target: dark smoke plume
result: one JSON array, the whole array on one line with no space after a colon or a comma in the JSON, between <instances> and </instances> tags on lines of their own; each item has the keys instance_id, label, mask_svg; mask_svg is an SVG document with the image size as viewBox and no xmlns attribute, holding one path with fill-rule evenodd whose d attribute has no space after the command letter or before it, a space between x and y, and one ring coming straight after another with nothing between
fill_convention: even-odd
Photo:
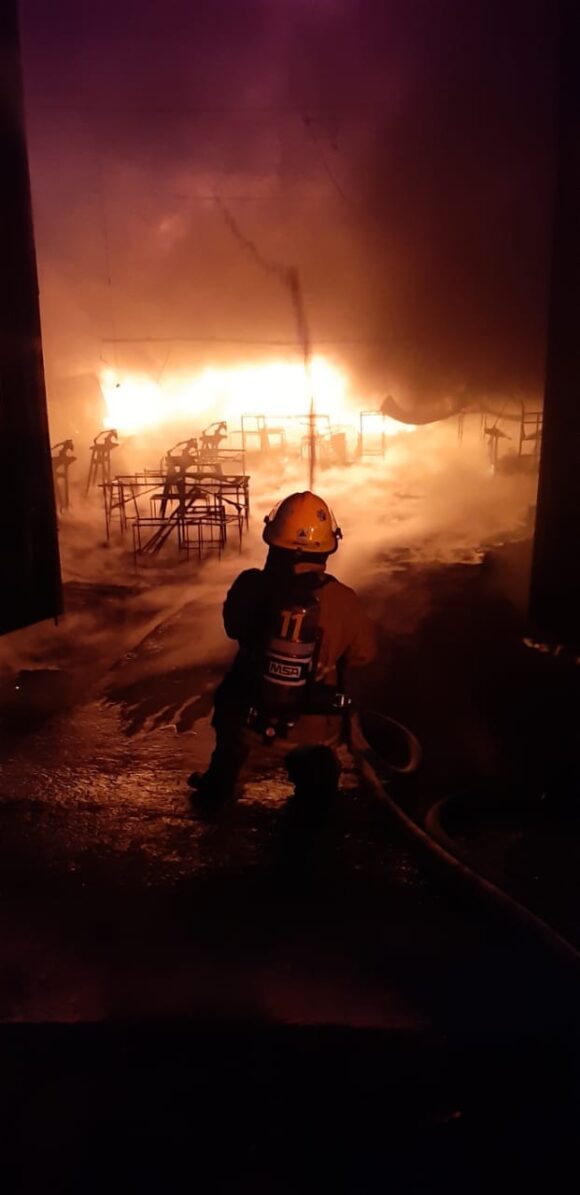
<instances>
[{"instance_id":1,"label":"dark smoke plume","mask_svg":"<svg viewBox=\"0 0 580 1195\"><path fill-rule=\"evenodd\" d=\"M300 352L287 296L236 245L215 204L216 193L265 257L295 263L304 284L315 347L348 367L361 391L391 392L408 405L452 396L541 393L552 172L554 18L549 0L382 0L171 0L23 1L24 57L48 382L54 417L67 376L97 373L103 363L152 373Z\"/></svg>"}]
</instances>

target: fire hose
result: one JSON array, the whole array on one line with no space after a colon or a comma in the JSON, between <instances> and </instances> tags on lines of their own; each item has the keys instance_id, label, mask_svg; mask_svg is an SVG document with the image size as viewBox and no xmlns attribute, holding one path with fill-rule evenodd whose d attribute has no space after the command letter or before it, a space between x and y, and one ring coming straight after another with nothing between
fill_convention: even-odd
<instances>
[{"instance_id":1,"label":"fire hose","mask_svg":"<svg viewBox=\"0 0 580 1195\"><path fill-rule=\"evenodd\" d=\"M389 792L388 783L391 775L407 775L417 770L421 756L421 749L413 733L401 724L374 712L360 713L351 718L351 748L364 782L372 793L387 809L406 834L420 850L452 878L460 882L486 901L488 905L514 922L529 937L540 943L560 963L571 964L579 976L580 950L542 918L498 885L478 872L442 824L442 812L455 798L449 797L434 804L428 812L422 825L405 811L400 803ZM401 767L390 762L366 739L364 725L375 742L382 722L386 738L394 726L399 728L409 750L407 764Z\"/></svg>"}]
</instances>

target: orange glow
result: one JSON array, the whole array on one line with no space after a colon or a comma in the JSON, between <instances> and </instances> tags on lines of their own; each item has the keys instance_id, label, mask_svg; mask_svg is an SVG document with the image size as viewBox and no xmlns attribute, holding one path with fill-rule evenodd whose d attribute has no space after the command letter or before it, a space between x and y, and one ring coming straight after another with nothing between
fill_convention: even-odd
<instances>
[{"instance_id":1,"label":"orange glow","mask_svg":"<svg viewBox=\"0 0 580 1195\"><path fill-rule=\"evenodd\" d=\"M232 431L239 428L242 414L254 415L261 414L284 425L284 416L307 416L310 400L310 391L303 364L276 359L262 364L233 367L209 367L196 374L167 376L160 384L144 374L132 373L116 374L110 369L102 372L101 387L106 406L105 426L126 435L149 431L171 424L188 422L194 432L215 420L225 419ZM311 382L317 415L327 416L332 427L358 432L361 401L352 395L347 374L321 356L312 359ZM386 417L381 424L386 435L395 435L409 428Z\"/></svg>"}]
</instances>

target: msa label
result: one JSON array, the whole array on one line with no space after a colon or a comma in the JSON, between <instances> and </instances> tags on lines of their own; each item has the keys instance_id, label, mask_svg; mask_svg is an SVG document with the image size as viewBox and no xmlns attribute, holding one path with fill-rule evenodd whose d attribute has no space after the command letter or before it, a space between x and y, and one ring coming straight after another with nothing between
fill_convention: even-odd
<instances>
[{"instance_id":1,"label":"msa label","mask_svg":"<svg viewBox=\"0 0 580 1195\"><path fill-rule=\"evenodd\" d=\"M269 675L290 680L300 680L302 671L300 664L283 663L275 660L269 660L267 669Z\"/></svg>"}]
</instances>

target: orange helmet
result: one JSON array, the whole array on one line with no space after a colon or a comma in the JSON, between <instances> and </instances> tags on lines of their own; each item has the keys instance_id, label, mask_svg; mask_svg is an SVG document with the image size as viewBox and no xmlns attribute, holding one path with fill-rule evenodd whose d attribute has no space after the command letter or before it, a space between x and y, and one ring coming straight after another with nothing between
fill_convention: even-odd
<instances>
[{"instance_id":1,"label":"orange helmet","mask_svg":"<svg viewBox=\"0 0 580 1195\"><path fill-rule=\"evenodd\" d=\"M291 550L299 550L307 554L330 554L336 551L342 534L330 509L324 501L310 491L292 494L277 504L266 518L263 539L269 545Z\"/></svg>"}]
</instances>

